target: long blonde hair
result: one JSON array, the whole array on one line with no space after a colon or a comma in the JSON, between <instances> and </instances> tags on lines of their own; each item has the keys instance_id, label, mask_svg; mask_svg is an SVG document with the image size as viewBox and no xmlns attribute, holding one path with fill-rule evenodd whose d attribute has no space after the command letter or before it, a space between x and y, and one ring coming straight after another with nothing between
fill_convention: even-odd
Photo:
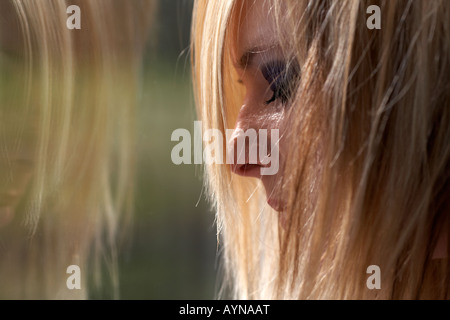
<instances>
[{"instance_id":1,"label":"long blonde hair","mask_svg":"<svg viewBox=\"0 0 450 320\"><path fill-rule=\"evenodd\" d=\"M2 135L2 158L12 162L11 156L20 149L28 154L27 181L22 187L20 199L14 208L15 218L0 231L3 243L0 252L0 298L88 298L88 276L92 271L87 262L90 254L96 260L105 258L110 269L114 291L111 297L117 297L116 237L124 220L128 220L132 202L134 168L134 107L137 96L137 79L148 23L155 1L111 1L107 0L85 1L71 1L70 5L79 5L81 12L81 29L70 30L65 26L70 14L66 11L69 5L64 0L46 1L13 0L3 2L0 17L4 22L1 28L7 28L12 35L2 29L2 94L1 98L2 124L14 122L16 128ZM66 270L69 265L77 265L81 268L82 290L69 290L66 286ZM1 173L13 183L24 174L25 169L4 168Z\"/></svg>"},{"instance_id":2,"label":"long blonde hair","mask_svg":"<svg viewBox=\"0 0 450 320\"><path fill-rule=\"evenodd\" d=\"M289 198L284 229L278 222L278 216L266 207L264 190L258 182L232 175L228 166L213 164L205 168L206 182L213 205L217 212L218 238L223 249L224 283L231 291L232 297L244 299L424 299L449 297L450 271L447 257L433 260L438 241L442 241L449 252L450 173L450 4L445 1L315 1L311 0L267 1L277 21L280 42L287 56L296 59L301 66L301 79L289 107L290 132L284 139L290 140L283 191ZM244 1L196 1L194 12L192 50L193 75L199 116L206 128L233 129L243 95L232 66L231 56ZM371 30L366 25L368 7L376 3L381 9L381 30ZM378 265L381 271L381 290L370 290L366 285L367 267Z\"/></svg>"}]
</instances>

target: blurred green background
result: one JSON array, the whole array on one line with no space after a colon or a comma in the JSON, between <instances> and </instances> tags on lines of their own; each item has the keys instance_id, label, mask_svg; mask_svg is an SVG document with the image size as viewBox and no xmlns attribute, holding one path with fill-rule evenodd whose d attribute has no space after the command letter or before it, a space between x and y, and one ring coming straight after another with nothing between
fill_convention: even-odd
<instances>
[{"instance_id":1,"label":"blurred green background","mask_svg":"<svg viewBox=\"0 0 450 320\"><path fill-rule=\"evenodd\" d=\"M131 242L122 250L119 258L120 286L120 299L211 299L215 298L216 260L216 232L214 224L214 216L205 200L202 190L202 168L194 165L175 166L171 160L171 151L176 142L171 142L171 133L178 128L187 128L193 135L193 123L196 118L190 75L189 50L190 27L193 1L189 0L160 1L147 47L142 74L142 98L137 115L138 159L136 189L136 210Z\"/></svg>"}]
</instances>

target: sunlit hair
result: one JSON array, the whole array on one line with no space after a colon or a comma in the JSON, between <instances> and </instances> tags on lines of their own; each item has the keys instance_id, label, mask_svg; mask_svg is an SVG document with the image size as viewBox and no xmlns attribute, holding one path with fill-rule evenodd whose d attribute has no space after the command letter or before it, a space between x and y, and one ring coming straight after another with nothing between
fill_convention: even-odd
<instances>
[{"instance_id":1,"label":"sunlit hair","mask_svg":"<svg viewBox=\"0 0 450 320\"><path fill-rule=\"evenodd\" d=\"M155 1L116 1L104 0L67 2L63 0L45 1L11 0L1 2L1 101L1 174L3 181L7 181L5 190L0 190L2 202L5 194L20 193L20 199L14 208L14 219L0 230L0 298L88 298L88 280L93 280L89 256L98 261L106 261L112 281L111 297L117 297L117 236L123 229L123 223L128 220L132 202L134 168L134 107L137 96L137 80L148 21ZM82 282L81 290L68 290L66 269L70 265L80 265ZM70 14L66 13L68 5L78 5L81 10L81 30L69 30L65 24ZM26 175L30 178L17 190L14 183Z\"/></svg>"},{"instance_id":2,"label":"sunlit hair","mask_svg":"<svg viewBox=\"0 0 450 320\"><path fill-rule=\"evenodd\" d=\"M331 1L314 0L268 1L279 25L279 37L286 57L296 60L301 65L301 79L288 108L289 131L284 138L290 140L282 192L289 197L285 227L278 223L278 215L267 208L264 189L258 182L232 175L228 165L210 165L205 168L208 191L217 213L218 237L223 254L225 288L231 288L232 298L321 299L386 299L449 298L449 270L448 258L436 259L436 243L442 240L448 256L450 199L450 4L446 1ZM236 46L236 29L243 16L243 1L196 1L192 33L193 73L198 112L206 128L233 129L242 101L243 93L232 65L232 53ZM367 7L375 3L381 7L381 30L371 30L366 27ZM366 285L369 265L378 265L381 270L381 290L369 290Z\"/></svg>"}]
</instances>

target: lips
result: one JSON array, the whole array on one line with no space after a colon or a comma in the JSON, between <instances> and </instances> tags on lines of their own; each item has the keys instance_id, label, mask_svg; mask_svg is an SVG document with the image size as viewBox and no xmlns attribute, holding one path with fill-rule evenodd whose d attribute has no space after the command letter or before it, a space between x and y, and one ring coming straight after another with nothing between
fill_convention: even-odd
<instances>
[{"instance_id":1,"label":"lips","mask_svg":"<svg viewBox=\"0 0 450 320\"><path fill-rule=\"evenodd\" d=\"M253 164L245 163L247 164L237 165L232 165L232 171L237 174L242 176L249 177L260 178L261 176L261 170L262 166L258 164Z\"/></svg>"}]
</instances>

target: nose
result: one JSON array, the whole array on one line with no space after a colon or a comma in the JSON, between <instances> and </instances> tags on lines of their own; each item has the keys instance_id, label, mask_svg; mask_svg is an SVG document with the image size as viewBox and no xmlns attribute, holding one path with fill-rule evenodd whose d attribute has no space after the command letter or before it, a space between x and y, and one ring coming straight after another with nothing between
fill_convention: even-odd
<instances>
[{"instance_id":1,"label":"nose","mask_svg":"<svg viewBox=\"0 0 450 320\"><path fill-rule=\"evenodd\" d=\"M261 155L263 150L268 150L267 144L270 144L268 137L263 137L267 131L264 125L264 116L257 110L253 104L247 102L240 109L234 130L232 132L231 136L227 136L227 141L228 163L231 167L232 172L242 176L261 178L261 169L266 166Z\"/></svg>"}]
</instances>

